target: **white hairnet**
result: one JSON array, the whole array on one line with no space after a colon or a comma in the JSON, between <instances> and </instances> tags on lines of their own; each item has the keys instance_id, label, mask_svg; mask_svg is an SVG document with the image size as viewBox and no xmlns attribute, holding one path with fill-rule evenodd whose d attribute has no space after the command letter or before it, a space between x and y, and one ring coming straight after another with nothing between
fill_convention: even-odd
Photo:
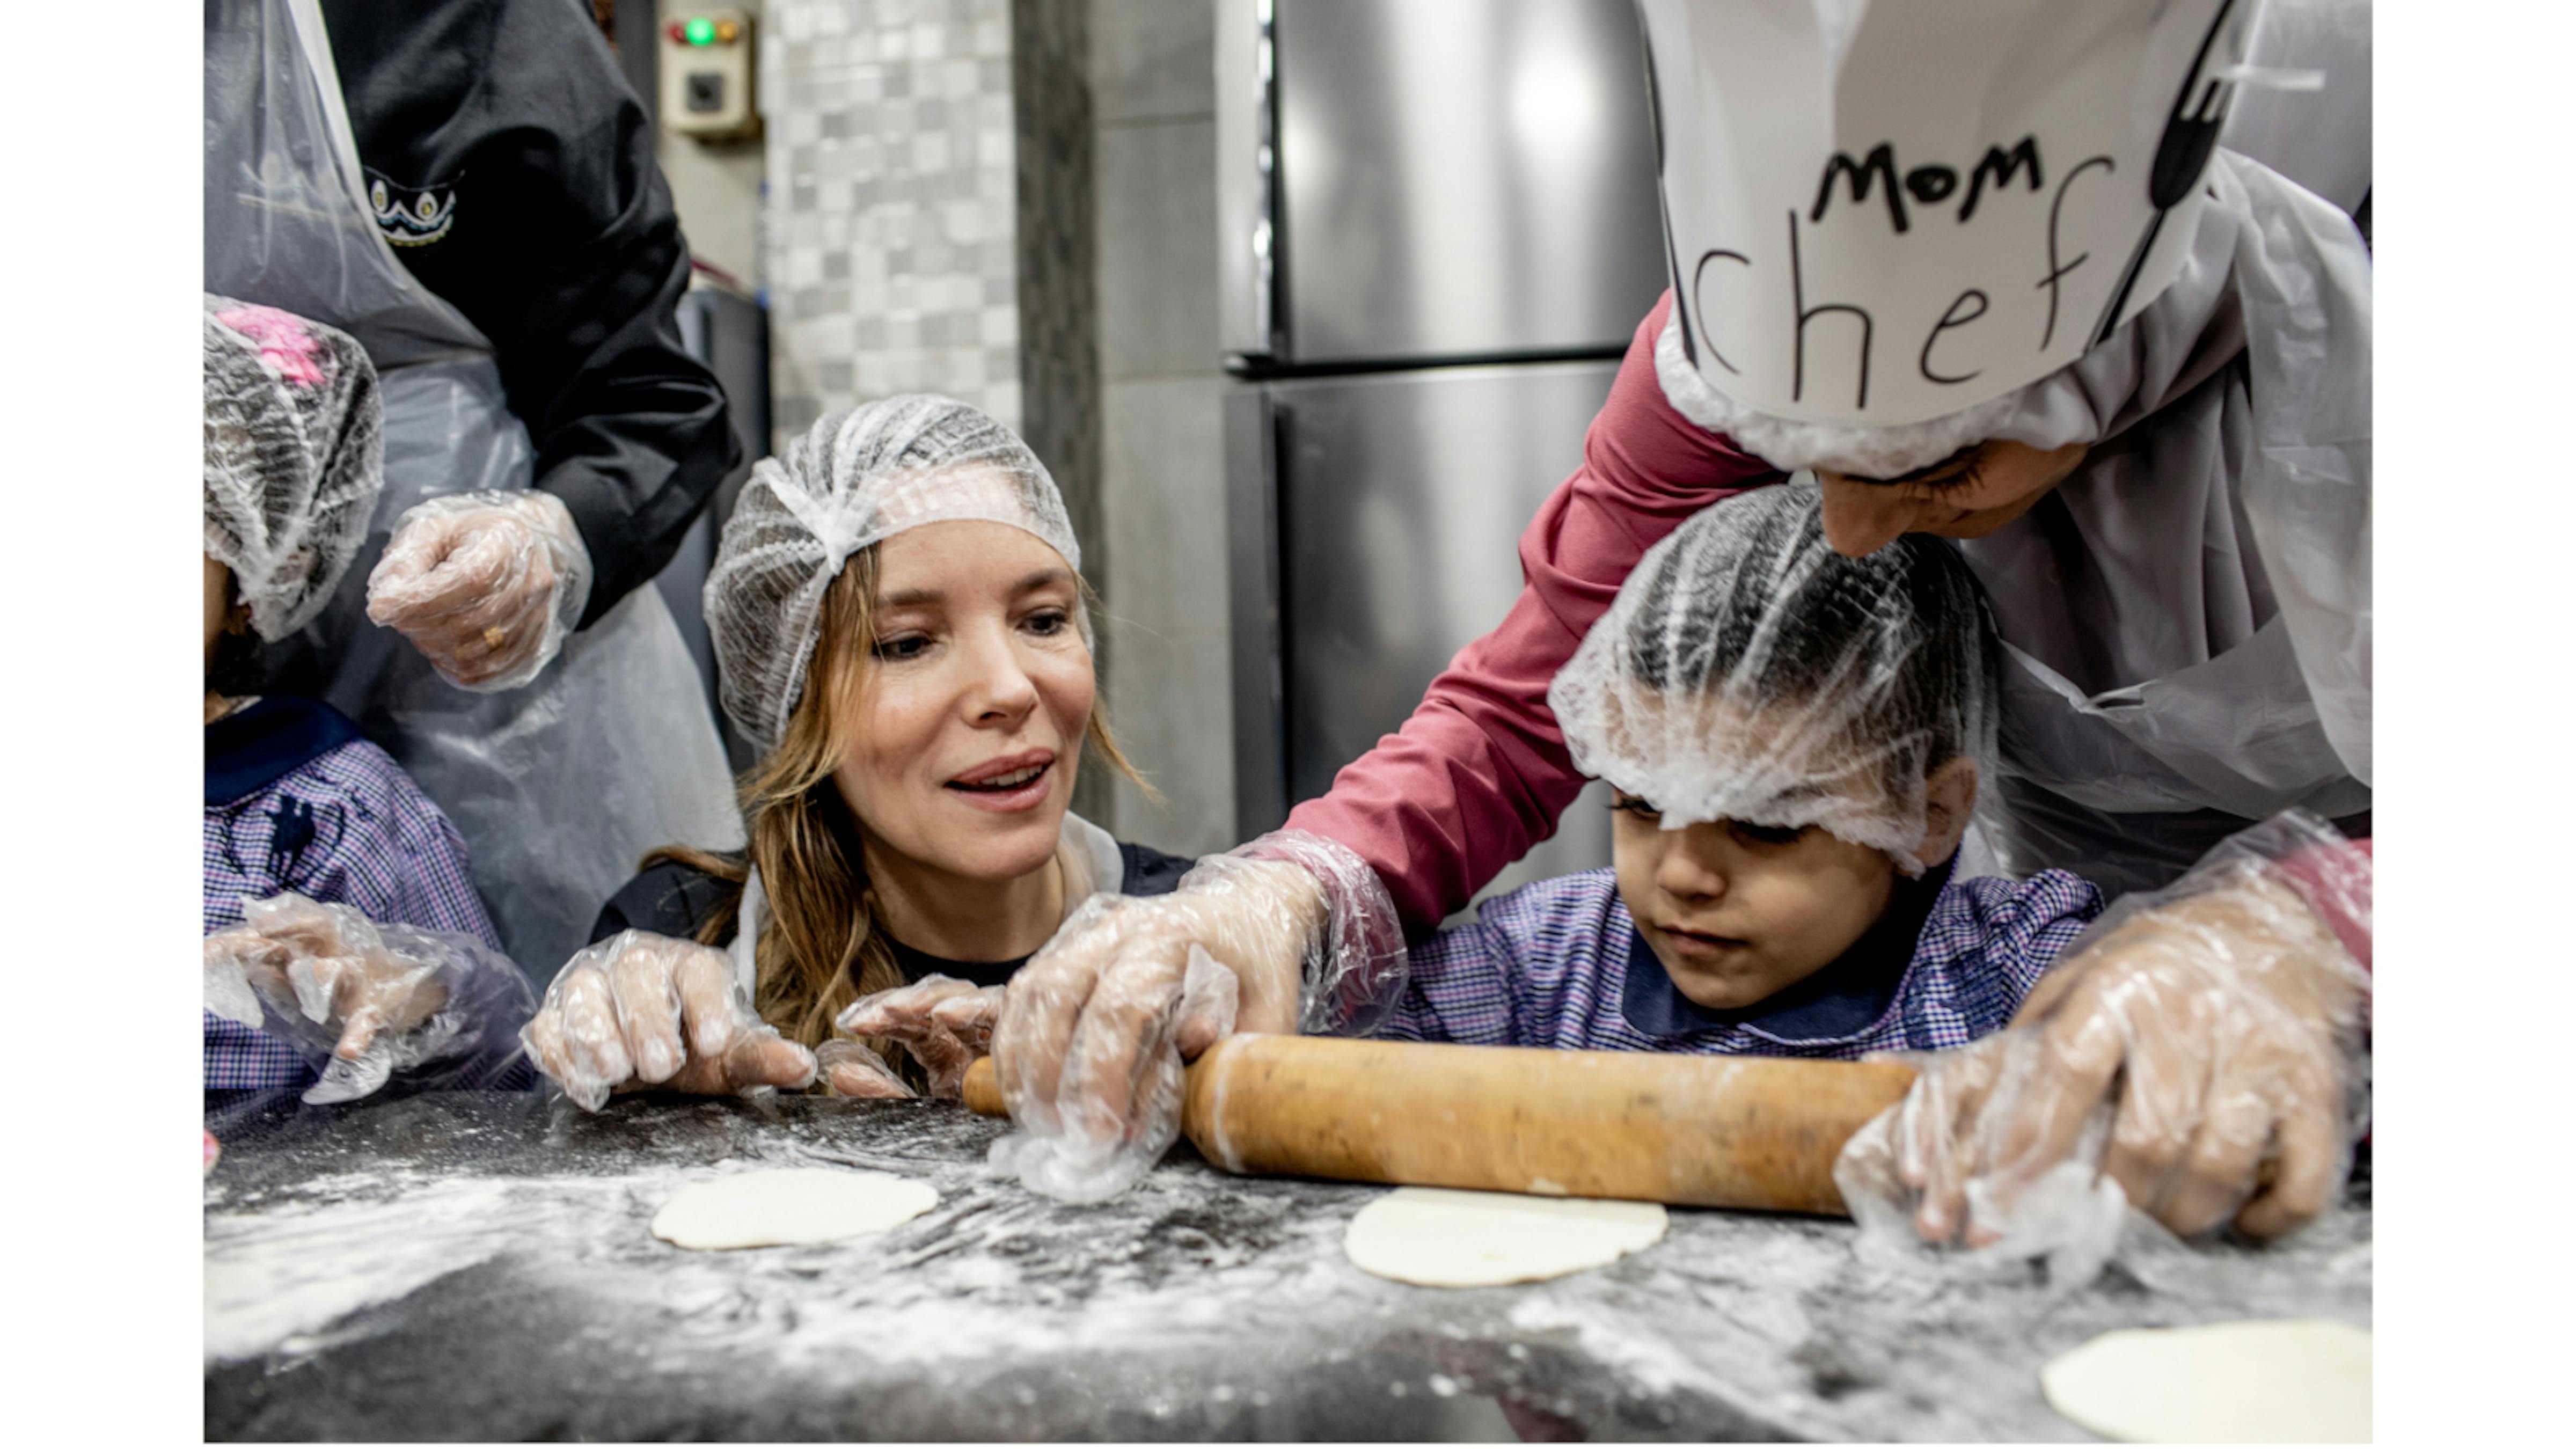
<instances>
[{"instance_id":1,"label":"white hairnet","mask_svg":"<svg viewBox=\"0 0 2576 1449\"><path fill-rule=\"evenodd\" d=\"M704 589L705 611L721 669L721 700L728 714L751 742L765 749L777 743L799 698L820 630L823 598L849 556L892 535L938 521L977 520L1016 525L1050 545L1078 572L1081 554L1056 485L1036 455L1007 428L967 404L939 396L904 395L824 416L779 455L757 463L724 527L719 554ZM1086 645L1091 639L1087 611L1078 611L1077 623Z\"/></svg>"},{"instance_id":2,"label":"white hairnet","mask_svg":"<svg viewBox=\"0 0 2576 1449\"><path fill-rule=\"evenodd\" d=\"M293 634L320 613L363 541L383 484L380 395L374 365L353 337L293 314L205 294L203 324L204 406L204 552L230 569L257 634L271 642Z\"/></svg>"},{"instance_id":3,"label":"white hairnet","mask_svg":"<svg viewBox=\"0 0 2576 1449\"><path fill-rule=\"evenodd\" d=\"M1955 547L1938 539L1912 534L1859 560L1836 554L1824 540L1817 489L1787 485L1760 489L1707 507L1644 555L1610 608L1555 679L1548 696L1577 768L1656 805L1668 830L1715 819L1785 827L1819 826L1846 840L1886 851L1908 875L1924 869L1914 851L1927 831L1926 777L1949 759L1992 760L2000 665L1983 593Z\"/></svg>"}]
</instances>

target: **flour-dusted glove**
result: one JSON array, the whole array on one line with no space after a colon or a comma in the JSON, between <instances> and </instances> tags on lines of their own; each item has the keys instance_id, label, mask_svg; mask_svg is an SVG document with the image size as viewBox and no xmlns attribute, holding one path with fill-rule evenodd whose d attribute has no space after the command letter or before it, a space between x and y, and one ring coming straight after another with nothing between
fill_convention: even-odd
<instances>
[{"instance_id":1,"label":"flour-dusted glove","mask_svg":"<svg viewBox=\"0 0 2576 1449\"><path fill-rule=\"evenodd\" d=\"M203 938L206 1010L328 1056L321 1079L302 1099L315 1104L351 1101L373 1094L397 1071L413 1085L431 1086L494 1078L517 1055L515 1033L529 1018L535 999L524 975L506 958L469 936L371 920L352 906L316 902L291 892L244 904L242 924Z\"/></svg>"},{"instance_id":2,"label":"flour-dusted glove","mask_svg":"<svg viewBox=\"0 0 2576 1449\"><path fill-rule=\"evenodd\" d=\"M819 1080L829 1095L846 1098L873 1099L912 1099L917 1095L877 1052L864 1043L846 1038L834 1038L815 1049Z\"/></svg>"},{"instance_id":3,"label":"flour-dusted glove","mask_svg":"<svg viewBox=\"0 0 2576 1449\"><path fill-rule=\"evenodd\" d=\"M994 1162L1035 1190L1076 1202L1112 1197L1148 1170L1178 1135L1183 1063L1232 1030L1360 1035L1376 1023L1403 992L1406 958L1398 917L1374 871L1343 845L1305 832L1288 830L1198 862L1173 894L1157 897L1095 897L1078 909L1050 943L1012 978L992 1040L997 1077L1019 1132L995 1145Z\"/></svg>"},{"instance_id":4,"label":"flour-dusted glove","mask_svg":"<svg viewBox=\"0 0 2576 1449\"><path fill-rule=\"evenodd\" d=\"M931 975L908 985L873 993L855 1002L838 1016L835 1029L852 1036L900 1042L927 1074L931 1098L957 1099L967 1067L989 1053L993 1030L1001 1011L1005 987L981 987L946 975Z\"/></svg>"},{"instance_id":5,"label":"flour-dusted glove","mask_svg":"<svg viewBox=\"0 0 2576 1449\"><path fill-rule=\"evenodd\" d=\"M2366 1032L2369 979L2345 941L2369 937L2372 859L2314 816L2296 810L2231 837L2170 888L2125 898L2095 923L2033 992L2007 1030L1960 1050L1915 1058L1921 1074L1906 1099L1854 1137L1837 1164L1837 1183L1866 1232L1886 1242L1917 1238L2033 1257L2079 1240L2102 1248L2130 1205L2186 1237L2232 1224L2253 1237L2275 1236L2314 1218L2334 1200L2368 1116L2370 1061Z\"/></svg>"},{"instance_id":6,"label":"flour-dusted glove","mask_svg":"<svg viewBox=\"0 0 2576 1449\"><path fill-rule=\"evenodd\" d=\"M594 569L567 507L550 493L531 490L489 490L430 498L405 512L368 582L368 617L403 633L451 683L475 692L495 692L525 686L561 649L586 607Z\"/></svg>"},{"instance_id":7,"label":"flour-dusted glove","mask_svg":"<svg viewBox=\"0 0 2576 1449\"><path fill-rule=\"evenodd\" d=\"M734 979L731 959L714 947L631 929L576 953L550 985L543 1004L522 1033L528 1052L540 1070L586 1111L599 1111L612 1093L655 1089L698 1094L749 1094L763 1088L811 1086L818 1071L815 1055L764 1023Z\"/></svg>"}]
</instances>

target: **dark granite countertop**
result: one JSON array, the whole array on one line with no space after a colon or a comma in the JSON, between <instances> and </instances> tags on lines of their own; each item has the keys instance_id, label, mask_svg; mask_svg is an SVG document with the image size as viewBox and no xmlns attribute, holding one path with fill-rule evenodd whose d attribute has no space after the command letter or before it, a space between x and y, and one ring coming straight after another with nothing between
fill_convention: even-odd
<instances>
[{"instance_id":1,"label":"dark granite countertop","mask_svg":"<svg viewBox=\"0 0 2576 1449\"><path fill-rule=\"evenodd\" d=\"M1861 1256L1848 1222L1674 1208L1666 1240L1613 1265L1549 1283L1467 1291L1417 1288L1362 1275L1340 1253L1348 1219L1383 1187L1224 1176L1181 1146L1137 1188L1107 1204L1070 1208L986 1173L985 1151L1004 1128L948 1104L621 1098L597 1118L536 1094L437 1094L329 1110L284 1105L210 1120L226 1151L206 1185L205 1435L213 1439L1719 1439L1734 1438L2013 1439L2083 1437L2040 1399L2038 1365L2106 1329L2260 1316L2327 1316L2369 1324L2372 1242L2365 1184L2351 1209L2272 1250L2211 1249L2141 1278L2118 1267L2071 1295L2030 1283L1947 1282ZM935 1210L884 1235L810 1247L695 1254L653 1239L648 1220L680 1185L724 1171L839 1164L916 1176L941 1192Z\"/></svg>"}]
</instances>

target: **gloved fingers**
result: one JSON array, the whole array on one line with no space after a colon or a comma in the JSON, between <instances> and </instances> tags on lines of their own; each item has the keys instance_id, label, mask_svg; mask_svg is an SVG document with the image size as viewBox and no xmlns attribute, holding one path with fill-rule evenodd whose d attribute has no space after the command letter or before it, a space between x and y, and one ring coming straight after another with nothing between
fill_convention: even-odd
<instances>
[{"instance_id":1,"label":"gloved fingers","mask_svg":"<svg viewBox=\"0 0 2576 1449\"><path fill-rule=\"evenodd\" d=\"M2345 1164L2345 1141L2339 1090L2331 1070L2321 1063L2293 1076L2276 1105L2272 1156L2258 1167L2256 1192L2236 1216L2236 1226L2255 1238L2272 1238L2307 1223L2325 1211L2342 1180Z\"/></svg>"},{"instance_id":2,"label":"gloved fingers","mask_svg":"<svg viewBox=\"0 0 2576 1449\"><path fill-rule=\"evenodd\" d=\"M541 1009L521 1027L520 1040L530 1060L541 1074L559 1084L568 1084L572 1075L571 1059L565 1041L559 1014L552 1010Z\"/></svg>"},{"instance_id":3,"label":"gloved fingers","mask_svg":"<svg viewBox=\"0 0 2576 1449\"><path fill-rule=\"evenodd\" d=\"M368 589L371 606L381 594L406 603L418 582L434 570L448 552L457 527L454 515L426 514L401 520L369 576Z\"/></svg>"},{"instance_id":4,"label":"gloved fingers","mask_svg":"<svg viewBox=\"0 0 2576 1449\"><path fill-rule=\"evenodd\" d=\"M1996 1216L2008 1220L2022 1193L2058 1163L2071 1157L2097 1107L2108 1098L2123 1061L2124 1024L2096 992L2079 992L2069 1000L2068 1009L2046 1022L2025 1052L2024 1070L2009 1073L1990 1096L1968 1141L1963 1181L1980 1180L1990 1187ZM1973 1246L1984 1246L2002 1235L2003 1221L1979 1221L1972 1211L1963 1236Z\"/></svg>"},{"instance_id":5,"label":"gloved fingers","mask_svg":"<svg viewBox=\"0 0 2576 1449\"><path fill-rule=\"evenodd\" d=\"M1160 952L1126 957L1103 976L1078 1027L1059 1088L1057 1107L1067 1129L1095 1142L1129 1140L1148 1125L1140 1120L1141 1095L1161 1054L1171 1048L1186 971L1180 961Z\"/></svg>"},{"instance_id":6,"label":"gloved fingers","mask_svg":"<svg viewBox=\"0 0 2576 1449\"><path fill-rule=\"evenodd\" d=\"M867 1099L909 1099L915 1095L873 1050L856 1041L838 1039L824 1043L815 1053L818 1071L831 1096Z\"/></svg>"},{"instance_id":7,"label":"gloved fingers","mask_svg":"<svg viewBox=\"0 0 2576 1449\"><path fill-rule=\"evenodd\" d=\"M1096 987L1102 969L1120 948L1125 933L1116 925L1121 897L1097 897L1078 908L1048 945L1012 976L990 1043L997 1077L1014 1122L1043 1131L1058 1126L1057 1102L1067 1058L1084 1009Z\"/></svg>"},{"instance_id":8,"label":"gloved fingers","mask_svg":"<svg viewBox=\"0 0 2576 1449\"><path fill-rule=\"evenodd\" d=\"M1955 1240L1963 1223L1966 1177L1974 1165L1971 1156L1974 1127L2000 1075L2010 1042L1999 1036L1925 1061L1890 1127L1890 1161L1899 1184L1918 1193L1914 1223L1919 1234L1934 1242Z\"/></svg>"},{"instance_id":9,"label":"gloved fingers","mask_svg":"<svg viewBox=\"0 0 2576 1449\"><path fill-rule=\"evenodd\" d=\"M765 1027L757 1033L746 1033L732 1043L722 1058L726 1080L736 1091L759 1086L800 1089L811 1085L817 1076L817 1063L813 1052Z\"/></svg>"},{"instance_id":10,"label":"gloved fingers","mask_svg":"<svg viewBox=\"0 0 2576 1449\"><path fill-rule=\"evenodd\" d=\"M691 1054L720 1060L747 1026L757 1025L757 1017L749 1013L734 987L731 961L722 953L709 948L674 942L681 950L671 973L680 1008L682 1029Z\"/></svg>"},{"instance_id":11,"label":"gloved fingers","mask_svg":"<svg viewBox=\"0 0 2576 1449\"><path fill-rule=\"evenodd\" d=\"M2179 1235L2192 1238L2227 1223L2253 1194L2257 1172L2272 1138L2273 1108L2254 1092L2221 1090L2210 1093L2198 1129L2171 1176L2160 1199L2152 1202L2131 1192L2130 1199Z\"/></svg>"},{"instance_id":12,"label":"gloved fingers","mask_svg":"<svg viewBox=\"0 0 2576 1449\"><path fill-rule=\"evenodd\" d=\"M949 996L931 1008L930 1021L952 1034L973 1056L989 1055L993 1033L1006 995L1006 987L995 985Z\"/></svg>"},{"instance_id":13,"label":"gloved fingers","mask_svg":"<svg viewBox=\"0 0 2576 1449\"><path fill-rule=\"evenodd\" d=\"M835 1029L854 1036L890 1036L903 1029L914 1028L928 1021L934 1008L949 999L974 993L978 988L956 977L933 975L903 986L878 991L859 998L836 1017Z\"/></svg>"},{"instance_id":14,"label":"gloved fingers","mask_svg":"<svg viewBox=\"0 0 2576 1449\"><path fill-rule=\"evenodd\" d=\"M565 1049L568 1074L557 1078L569 1085L577 1079L610 1086L626 1083L635 1075L617 1018L614 991L604 970L588 963L572 967L556 982L556 1012Z\"/></svg>"},{"instance_id":15,"label":"gloved fingers","mask_svg":"<svg viewBox=\"0 0 2576 1449\"><path fill-rule=\"evenodd\" d=\"M1191 945L1173 1041L1183 1061L1193 1061L1217 1041L1234 1030L1240 995L1240 983L1235 973L1211 957L1201 946Z\"/></svg>"},{"instance_id":16,"label":"gloved fingers","mask_svg":"<svg viewBox=\"0 0 2576 1449\"><path fill-rule=\"evenodd\" d=\"M2133 1043L2120 1072L2120 1102L2101 1166L2120 1185L2132 1204L2157 1216L2185 1176L2185 1160L2208 1125L2207 1079L2198 1060L2161 1049L2157 1036L2151 1034Z\"/></svg>"},{"instance_id":17,"label":"gloved fingers","mask_svg":"<svg viewBox=\"0 0 2576 1449\"><path fill-rule=\"evenodd\" d=\"M632 939L611 961L606 969L619 1027L638 1081L658 1085L676 1076L688 1057L681 1035L681 1005L673 978L675 962L670 952L652 949L650 942Z\"/></svg>"}]
</instances>

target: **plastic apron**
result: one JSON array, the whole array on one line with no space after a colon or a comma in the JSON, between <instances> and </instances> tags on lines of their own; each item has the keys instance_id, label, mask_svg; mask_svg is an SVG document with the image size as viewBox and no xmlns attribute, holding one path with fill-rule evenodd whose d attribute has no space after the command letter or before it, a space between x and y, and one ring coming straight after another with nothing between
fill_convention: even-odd
<instances>
[{"instance_id":1,"label":"plastic apron","mask_svg":"<svg viewBox=\"0 0 2576 1449\"><path fill-rule=\"evenodd\" d=\"M640 587L582 632L525 688L483 695L450 686L406 639L365 619L365 584L400 513L428 496L530 485L534 456L525 427L509 411L489 342L451 306L414 282L378 231L315 0L208 0L206 38L205 290L294 312L352 333L379 367L384 399L385 488L365 544L320 620L268 652L271 686L328 700L386 748L451 818L470 849L475 881L512 957L541 987L585 940L598 911L652 847L672 842L733 849L744 839L725 757L693 662L656 588Z\"/></svg>"},{"instance_id":2,"label":"plastic apron","mask_svg":"<svg viewBox=\"0 0 2576 1449\"><path fill-rule=\"evenodd\" d=\"M1991 594L2006 647L1999 780L1986 821L2005 868L2016 875L2052 865L2082 873L2115 892L2167 883L2226 835L2294 805L2366 831L2371 796L2370 263L2361 239L2338 208L2223 150L2209 177L2222 202L2205 213L2203 245L2232 249L2231 281L2247 341L2242 357L2095 449L2077 473L2022 519L1962 549ZM2099 688L2102 674L2135 681Z\"/></svg>"}]
</instances>

